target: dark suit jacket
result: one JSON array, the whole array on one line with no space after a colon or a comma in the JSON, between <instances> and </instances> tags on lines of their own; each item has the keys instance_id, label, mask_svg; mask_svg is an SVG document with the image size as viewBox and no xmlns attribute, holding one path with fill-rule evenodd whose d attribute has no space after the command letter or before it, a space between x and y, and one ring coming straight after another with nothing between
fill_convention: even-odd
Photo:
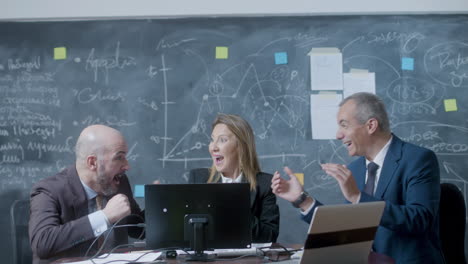
<instances>
[{"instance_id":1,"label":"dark suit jacket","mask_svg":"<svg viewBox=\"0 0 468 264\"><path fill-rule=\"evenodd\" d=\"M75 166L72 166L51 177L46 178L40 181L33 186L30 198L31 202L31 210L29 226L29 235L33 253L33 264L48 263L56 259L66 257L83 256L95 238L91 225L88 218L88 202L85 191L81 183ZM144 216L137 203L133 198L132 192L127 177L122 177L118 192L126 195L130 201L131 209L131 213ZM114 231L115 244L125 244L128 240L128 235L127 230L133 237L139 234L138 229L115 228ZM120 223L129 223L142 222L135 219Z\"/></svg>"},{"instance_id":2,"label":"dark suit jacket","mask_svg":"<svg viewBox=\"0 0 468 264\"><path fill-rule=\"evenodd\" d=\"M439 211L440 189L440 179L438 162L434 152L403 141L394 136L384 161L376 191L374 197L362 192L360 202L366 202L384 200L386 204L382 218L374 240L373 250L391 257L398 263L412 264L417 263L444 263L443 255L439 240ZM366 166L364 157L361 157L349 164L348 168L352 171L360 190L364 189L365 184ZM313 210L303 219L310 222ZM317 200L315 207L321 205Z\"/></svg>"},{"instance_id":3,"label":"dark suit jacket","mask_svg":"<svg viewBox=\"0 0 468 264\"><path fill-rule=\"evenodd\" d=\"M259 243L276 242L279 232L279 209L276 203L276 197L272 192L271 187L271 181L272 175L260 172L256 176L257 183L256 190L251 191L250 204L251 202L252 226L252 237L254 243ZM189 183L206 183L209 177L209 169L205 168L190 170Z\"/></svg>"}]
</instances>

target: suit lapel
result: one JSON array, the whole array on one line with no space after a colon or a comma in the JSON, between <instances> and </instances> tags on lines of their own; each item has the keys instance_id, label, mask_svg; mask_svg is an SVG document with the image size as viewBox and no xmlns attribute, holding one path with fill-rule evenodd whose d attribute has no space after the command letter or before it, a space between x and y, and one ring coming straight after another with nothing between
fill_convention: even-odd
<instances>
[{"instance_id":1,"label":"suit lapel","mask_svg":"<svg viewBox=\"0 0 468 264\"><path fill-rule=\"evenodd\" d=\"M375 197L381 198L385 192L395 173L399 166L399 161L401 158L402 146L403 142L397 137L394 134L392 141L386 156L384 162L378 183L377 185L377 189L375 193Z\"/></svg>"},{"instance_id":2,"label":"suit lapel","mask_svg":"<svg viewBox=\"0 0 468 264\"><path fill-rule=\"evenodd\" d=\"M86 194L83 187L76 170L76 166L73 166L68 168L69 172L70 171L69 175L70 175L68 179L70 188L70 194L72 197L72 206L76 217L79 217L84 216L88 214L88 203L87 199Z\"/></svg>"},{"instance_id":3,"label":"suit lapel","mask_svg":"<svg viewBox=\"0 0 468 264\"><path fill-rule=\"evenodd\" d=\"M251 190L250 193L250 208L254 208L253 207L255 201L256 195L256 190ZM250 185L247 180L246 176L244 174L242 177L242 183L248 183L250 188Z\"/></svg>"},{"instance_id":4,"label":"suit lapel","mask_svg":"<svg viewBox=\"0 0 468 264\"><path fill-rule=\"evenodd\" d=\"M366 169L366 165L365 158L361 157L359 161L356 162L358 162L358 166L356 168L355 174L353 173L354 176L356 180L359 190L364 190L365 182Z\"/></svg>"},{"instance_id":5,"label":"suit lapel","mask_svg":"<svg viewBox=\"0 0 468 264\"><path fill-rule=\"evenodd\" d=\"M251 190L250 193L250 208L253 208L256 197L256 192L257 194L256 190ZM250 188L250 185L249 186Z\"/></svg>"}]
</instances>

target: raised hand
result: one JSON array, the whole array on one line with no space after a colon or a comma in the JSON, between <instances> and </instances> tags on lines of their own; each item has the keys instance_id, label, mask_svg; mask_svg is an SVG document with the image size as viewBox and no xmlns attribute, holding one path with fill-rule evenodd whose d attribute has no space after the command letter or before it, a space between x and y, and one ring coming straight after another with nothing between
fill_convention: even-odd
<instances>
[{"instance_id":1,"label":"raised hand","mask_svg":"<svg viewBox=\"0 0 468 264\"><path fill-rule=\"evenodd\" d=\"M338 182L343 195L349 202L354 203L358 203L360 196L360 191L357 186L355 179L350 170L345 165L329 163L321 165L322 169L329 175L336 179Z\"/></svg>"},{"instance_id":2,"label":"raised hand","mask_svg":"<svg viewBox=\"0 0 468 264\"><path fill-rule=\"evenodd\" d=\"M115 223L115 222L124 217L130 215L131 211L130 204L127 196L123 194L118 194L114 196L107 202L107 204L103 210L104 213L108 219L111 224Z\"/></svg>"}]
</instances>

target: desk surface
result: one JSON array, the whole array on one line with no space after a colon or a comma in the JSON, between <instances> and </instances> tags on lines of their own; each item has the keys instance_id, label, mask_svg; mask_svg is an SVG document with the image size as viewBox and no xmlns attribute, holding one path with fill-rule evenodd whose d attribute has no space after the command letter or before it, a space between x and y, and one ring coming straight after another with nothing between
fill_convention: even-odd
<instances>
[{"instance_id":1,"label":"desk surface","mask_svg":"<svg viewBox=\"0 0 468 264\"><path fill-rule=\"evenodd\" d=\"M269 261L265 258L261 257L250 257L236 258L232 258L232 260L227 260L224 258L221 260L210 262L209 263L215 264L238 263L241 261L242 263L249 264L266 263L271 262L287 264L295 264L299 263L299 259L290 259L288 255L279 256L278 260L274 261L273 260ZM369 255L368 262L370 264L394 264L394 260L389 257L372 251ZM186 262L184 256L179 256L175 259L166 259L161 261L160 263L174 264L179 263L203 263L201 262ZM86 258L65 258L52 262L52 264L57 264L78 261L82 261Z\"/></svg>"},{"instance_id":2,"label":"desk surface","mask_svg":"<svg viewBox=\"0 0 468 264\"><path fill-rule=\"evenodd\" d=\"M259 257L244 257L242 258L232 258L232 260L227 260L227 258L223 258L222 260L206 262L212 264L222 264L237 263L241 262L247 264L268 263L268 261L263 258ZM178 257L175 259L164 259L159 263L175 264L180 263L204 263L202 262L187 262L184 257ZM84 258L65 258L54 261L50 264L56 264L73 262L87 260ZM300 262L297 258L292 260L288 258L290 257L285 256L276 261L270 261L270 262L281 263L287 263L296 264Z\"/></svg>"}]
</instances>

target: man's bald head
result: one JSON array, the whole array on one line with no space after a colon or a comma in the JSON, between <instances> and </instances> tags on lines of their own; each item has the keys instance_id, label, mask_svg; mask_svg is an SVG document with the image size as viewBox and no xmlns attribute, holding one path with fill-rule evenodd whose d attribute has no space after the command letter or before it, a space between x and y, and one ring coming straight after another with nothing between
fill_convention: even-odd
<instances>
[{"instance_id":1,"label":"man's bald head","mask_svg":"<svg viewBox=\"0 0 468 264\"><path fill-rule=\"evenodd\" d=\"M104 125L91 125L83 130L78 138L75 149L76 155L76 167L78 175L83 182L89 187L98 193L106 196L110 196L117 193L120 183L121 176L129 169L129 164L126 158L128 147L122 134L115 129Z\"/></svg>"},{"instance_id":2,"label":"man's bald head","mask_svg":"<svg viewBox=\"0 0 468 264\"><path fill-rule=\"evenodd\" d=\"M81 133L78 139L75 147L75 151L77 160L84 160L89 155L98 155L103 153L112 146L120 143L124 140L122 134L117 130L113 128L103 125L92 125L85 128Z\"/></svg>"}]
</instances>

